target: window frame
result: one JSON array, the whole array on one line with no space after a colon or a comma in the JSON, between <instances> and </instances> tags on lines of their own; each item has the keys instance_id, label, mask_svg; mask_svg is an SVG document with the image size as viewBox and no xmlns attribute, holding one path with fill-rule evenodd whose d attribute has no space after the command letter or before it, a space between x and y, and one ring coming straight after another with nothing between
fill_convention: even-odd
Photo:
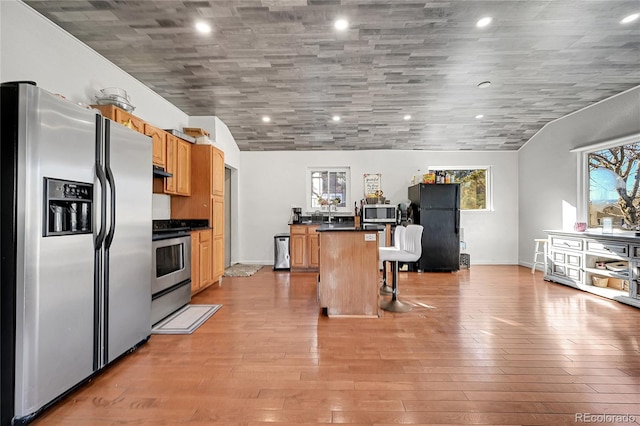
<instances>
[{"instance_id":1,"label":"window frame","mask_svg":"<svg viewBox=\"0 0 640 426\"><path fill-rule=\"evenodd\" d=\"M482 209L461 209L461 211L470 212L489 212L494 211L493 192L493 177L492 166L485 165L465 166L455 165L457 166L428 166L427 170L430 172L452 170L470 170L468 171L484 170L486 177L486 208Z\"/></svg>"},{"instance_id":2,"label":"window frame","mask_svg":"<svg viewBox=\"0 0 640 426\"><path fill-rule=\"evenodd\" d=\"M590 186L589 179L589 169L588 162L590 153L623 145L640 142L640 133L613 139L594 144L590 144L572 149L569 152L578 153L576 160L577 162L577 186L576 213L577 221L589 223L589 190ZM591 227L587 226L591 229L598 229Z\"/></svg>"},{"instance_id":3,"label":"window frame","mask_svg":"<svg viewBox=\"0 0 640 426\"><path fill-rule=\"evenodd\" d=\"M319 209L312 206L312 197L311 190L312 172L345 172L346 177L345 188L345 207L336 207L335 212L341 213L352 212L353 210L351 196L351 190L352 182L351 184L350 166L330 166L325 167L309 166L306 171L305 204L307 213L312 213L316 211L324 212L328 212L328 206L321 206Z\"/></svg>"}]
</instances>

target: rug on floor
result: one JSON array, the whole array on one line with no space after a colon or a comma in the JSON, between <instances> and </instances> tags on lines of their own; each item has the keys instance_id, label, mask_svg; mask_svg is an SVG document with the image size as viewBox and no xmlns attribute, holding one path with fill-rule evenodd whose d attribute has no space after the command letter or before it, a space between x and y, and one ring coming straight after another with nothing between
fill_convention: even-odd
<instances>
[{"instance_id":1,"label":"rug on floor","mask_svg":"<svg viewBox=\"0 0 640 426\"><path fill-rule=\"evenodd\" d=\"M152 327L151 334L191 334L223 306L221 305L187 305L177 311Z\"/></svg>"},{"instance_id":2,"label":"rug on floor","mask_svg":"<svg viewBox=\"0 0 640 426\"><path fill-rule=\"evenodd\" d=\"M239 263L231 266L225 269L224 276L227 277L247 277L251 276L261 269L265 265L249 264L243 264Z\"/></svg>"}]
</instances>

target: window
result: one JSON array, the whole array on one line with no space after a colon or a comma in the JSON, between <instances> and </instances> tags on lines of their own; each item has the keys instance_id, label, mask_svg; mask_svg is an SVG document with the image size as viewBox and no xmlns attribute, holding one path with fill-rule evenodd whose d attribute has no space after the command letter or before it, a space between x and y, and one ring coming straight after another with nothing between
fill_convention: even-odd
<instances>
[{"instance_id":1,"label":"window","mask_svg":"<svg viewBox=\"0 0 640 426\"><path fill-rule=\"evenodd\" d=\"M490 167L471 167L441 166L439 167L429 167L429 172L439 174L442 176L448 176L451 183L460 183L460 204L462 210L492 210L492 200Z\"/></svg>"},{"instance_id":2,"label":"window","mask_svg":"<svg viewBox=\"0 0 640 426\"><path fill-rule=\"evenodd\" d=\"M640 223L640 136L635 136L630 142L592 150L585 152L587 167L588 185L587 222L590 227L602 226L604 217L612 218L613 228L626 229L636 228Z\"/></svg>"},{"instance_id":3,"label":"window","mask_svg":"<svg viewBox=\"0 0 640 426\"><path fill-rule=\"evenodd\" d=\"M350 193L349 189L350 181L350 169L347 167L338 167L330 168L327 167L323 168L309 168L307 174L307 207L308 211L327 211L330 204L336 207L335 211L351 211Z\"/></svg>"}]
</instances>

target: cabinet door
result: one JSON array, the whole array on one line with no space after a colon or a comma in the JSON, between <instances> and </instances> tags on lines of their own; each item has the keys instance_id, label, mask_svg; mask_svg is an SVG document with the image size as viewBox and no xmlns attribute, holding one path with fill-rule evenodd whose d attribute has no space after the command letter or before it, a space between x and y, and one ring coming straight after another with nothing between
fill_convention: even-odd
<instances>
[{"instance_id":1,"label":"cabinet door","mask_svg":"<svg viewBox=\"0 0 640 426\"><path fill-rule=\"evenodd\" d=\"M191 187L191 143L181 140L177 140L177 160L176 158L177 165L177 175L176 190L177 194L186 196L190 195Z\"/></svg>"},{"instance_id":2,"label":"cabinet door","mask_svg":"<svg viewBox=\"0 0 640 426\"><path fill-rule=\"evenodd\" d=\"M215 237L214 235L213 242L213 282L217 281L223 276L224 272L224 252L225 248L224 241L224 237Z\"/></svg>"},{"instance_id":3,"label":"cabinet door","mask_svg":"<svg viewBox=\"0 0 640 426\"><path fill-rule=\"evenodd\" d=\"M307 266L306 258L307 244L307 239L306 234L295 234L291 233L290 238L290 254L291 268L306 268Z\"/></svg>"},{"instance_id":4,"label":"cabinet door","mask_svg":"<svg viewBox=\"0 0 640 426\"><path fill-rule=\"evenodd\" d=\"M200 288L200 258L199 253L200 249L199 232L195 231L191 233L191 293L193 294L197 292Z\"/></svg>"},{"instance_id":5,"label":"cabinet door","mask_svg":"<svg viewBox=\"0 0 640 426\"><path fill-rule=\"evenodd\" d=\"M212 204L213 216L212 220L213 228L213 272L213 278L216 282L224 273L225 246L224 241L225 236L224 233L224 199L220 197L212 197Z\"/></svg>"},{"instance_id":6,"label":"cabinet door","mask_svg":"<svg viewBox=\"0 0 640 426\"><path fill-rule=\"evenodd\" d=\"M158 166L165 167L166 157L166 132L148 124L145 124L144 129L145 127L144 133L149 136L151 136L153 144L152 149L152 154L153 164Z\"/></svg>"},{"instance_id":7,"label":"cabinet door","mask_svg":"<svg viewBox=\"0 0 640 426\"><path fill-rule=\"evenodd\" d=\"M213 156L212 191L213 195L220 196L224 196L225 165L224 160L224 153L220 150L216 148L213 148Z\"/></svg>"},{"instance_id":8,"label":"cabinet door","mask_svg":"<svg viewBox=\"0 0 640 426\"><path fill-rule=\"evenodd\" d=\"M140 133L145 133L144 125L144 121L130 114L123 110L116 108L115 111L115 121L123 125Z\"/></svg>"},{"instance_id":9,"label":"cabinet door","mask_svg":"<svg viewBox=\"0 0 640 426\"><path fill-rule=\"evenodd\" d=\"M165 178L165 192L169 194L176 194L177 170L177 160L178 138L170 134L166 134L166 172L173 174L173 177Z\"/></svg>"},{"instance_id":10,"label":"cabinet door","mask_svg":"<svg viewBox=\"0 0 640 426\"><path fill-rule=\"evenodd\" d=\"M207 286L213 282L212 267L212 247L211 230L201 231L200 235L199 268L200 282L199 287L202 288Z\"/></svg>"},{"instance_id":11,"label":"cabinet door","mask_svg":"<svg viewBox=\"0 0 640 426\"><path fill-rule=\"evenodd\" d=\"M319 268L319 234L316 232L315 227L309 227L308 232L309 232L307 237L308 243L308 264L309 268Z\"/></svg>"}]
</instances>

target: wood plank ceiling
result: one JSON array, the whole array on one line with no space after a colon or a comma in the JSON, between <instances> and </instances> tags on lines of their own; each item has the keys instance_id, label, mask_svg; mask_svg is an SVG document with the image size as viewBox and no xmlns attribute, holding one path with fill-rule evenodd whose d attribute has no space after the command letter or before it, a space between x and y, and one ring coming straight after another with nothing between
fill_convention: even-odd
<instances>
[{"instance_id":1,"label":"wood plank ceiling","mask_svg":"<svg viewBox=\"0 0 640 426\"><path fill-rule=\"evenodd\" d=\"M190 115L216 115L226 123L241 150L311 150L414 149L437 150L517 150L546 123L640 84L640 20L623 25L620 21L627 15L640 12L639 0L456 0L442 1L392 0L246 0L172 1L54 0L25 2ZM196 21L208 22L213 31L205 35L193 31ZM348 28L340 33L333 26L339 16L349 20ZM480 29L474 25L483 16L492 16L492 24ZM482 81L493 83L486 89L476 87Z\"/></svg>"}]
</instances>

